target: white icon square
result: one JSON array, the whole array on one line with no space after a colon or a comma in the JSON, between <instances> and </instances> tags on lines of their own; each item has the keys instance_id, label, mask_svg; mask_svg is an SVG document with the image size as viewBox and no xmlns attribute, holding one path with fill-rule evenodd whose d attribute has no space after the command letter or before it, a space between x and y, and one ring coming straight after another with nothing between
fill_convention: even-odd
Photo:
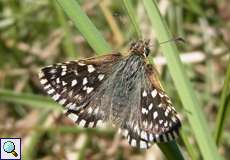
<instances>
[{"instance_id":1,"label":"white icon square","mask_svg":"<svg viewBox=\"0 0 230 160\"><path fill-rule=\"evenodd\" d=\"M0 160L20 160L21 158L21 139L19 138L0 138L0 147L1 145L0 150L1 150L0 155Z\"/></svg>"}]
</instances>

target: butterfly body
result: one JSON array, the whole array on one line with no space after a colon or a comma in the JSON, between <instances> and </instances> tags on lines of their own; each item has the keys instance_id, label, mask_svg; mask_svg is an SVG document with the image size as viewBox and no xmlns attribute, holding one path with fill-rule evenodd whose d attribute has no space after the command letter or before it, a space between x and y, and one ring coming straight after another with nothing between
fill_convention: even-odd
<instances>
[{"instance_id":1,"label":"butterfly body","mask_svg":"<svg viewBox=\"0 0 230 160\"><path fill-rule=\"evenodd\" d=\"M77 124L84 127L96 127L108 122L113 124L119 128L132 146L140 148L147 148L151 146L151 142L166 142L175 139L178 134L178 131L181 125L174 108L170 100L161 87L158 79L156 76L156 71L153 66L147 63L146 58L150 52L149 45L149 41L138 41L130 45L129 55L125 57L118 53L99 57L57 64L43 68L39 75L44 88L51 97L65 108L67 116L71 118Z\"/></svg>"}]
</instances>

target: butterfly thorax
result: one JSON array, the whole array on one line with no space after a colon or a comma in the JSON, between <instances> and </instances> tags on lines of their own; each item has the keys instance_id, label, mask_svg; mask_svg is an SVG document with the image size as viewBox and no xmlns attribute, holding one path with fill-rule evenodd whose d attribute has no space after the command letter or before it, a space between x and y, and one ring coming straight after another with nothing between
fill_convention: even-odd
<instances>
[{"instance_id":1,"label":"butterfly thorax","mask_svg":"<svg viewBox=\"0 0 230 160\"><path fill-rule=\"evenodd\" d=\"M131 54L135 54L140 55L145 58L148 56L150 51L149 44L150 41L149 40L143 41L144 40L141 40L131 43L130 48L130 52Z\"/></svg>"}]
</instances>

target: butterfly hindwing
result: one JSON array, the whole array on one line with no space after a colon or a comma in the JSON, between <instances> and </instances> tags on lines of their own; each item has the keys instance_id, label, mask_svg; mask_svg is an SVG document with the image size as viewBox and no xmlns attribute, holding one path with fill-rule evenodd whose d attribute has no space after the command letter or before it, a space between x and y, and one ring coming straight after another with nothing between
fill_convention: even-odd
<instances>
[{"instance_id":1,"label":"butterfly hindwing","mask_svg":"<svg viewBox=\"0 0 230 160\"><path fill-rule=\"evenodd\" d=\"M93 58L86 59L75 61L71 61L64 63L60 63L49 66L42 69L39 75L40 81L43 86L45 91L58 103L65 107L66 111L66 115L72 119L75 123L79 124L84 127L94 127L102 122L103 118L99 112L101 106L97 106L99 102L97 100L91 101L93 96L94 99L96 91L103 82L108 78L110 71L115 63L121 59L121 54L112 54Z\"/></svg>"},{"instance_id":2,"label":"butterfly hindwing","mask_svg":"<svg viewBox=\"0 0 230 160\"><path fill-rule=\"evenodd\" d=\"M175 130L179 128L181 124L180 125L180 120L178 119L176 111L174 107L173 107L170 99L161 87L161 85L156 83L159 83L158 77L156 72L153 66L151 65L146 65L146 81L142 81L144 82L142 91L141 108L142 118L141 120L143 124L142 127L147 130L151 129L152 130L157 134L162 134L175 129ZM151 121L155 123L155 124L148 123L151 122Z\"/></svg>"},{"instance_id":3,"label":"butterfly hindwing","mask_svg":"<svg viewBox=\"0 0 230 160\"><path fill-rule=\"evenodd\" d=\"M159 81L157 78L156 73L152 65L145 65L145 73L143 77L140 92L140 104L138 113L132 113L135 115L131 120L127 121L125 126L123 126L122 131L124 135L128 140L131 146L141 148L148 148L151 146L151 142L166 142L170 141L174 139L178 136L178 131L181 125L180 121L176 115L177 114L169 98L165 93L160 86Z\"/></svg>"}]
</instances>

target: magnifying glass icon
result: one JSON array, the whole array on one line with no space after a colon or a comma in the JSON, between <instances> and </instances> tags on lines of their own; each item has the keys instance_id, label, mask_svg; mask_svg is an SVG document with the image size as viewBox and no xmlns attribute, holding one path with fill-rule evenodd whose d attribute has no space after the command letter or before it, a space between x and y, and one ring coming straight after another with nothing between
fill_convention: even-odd
<instances>
[{"instance_id":1,"label":"magnifying glass icon","mask_svg":"<svg viewBox=\"0 0 230 160\"><path fill-rule=\"evenodd\" d=\"M17 157L18 155L16 151L15 150L15 146L13 142L11 141L6 141L3 145L3 150L8 153L10 153L14 156Z\"/></svg>"}]
</instances>

